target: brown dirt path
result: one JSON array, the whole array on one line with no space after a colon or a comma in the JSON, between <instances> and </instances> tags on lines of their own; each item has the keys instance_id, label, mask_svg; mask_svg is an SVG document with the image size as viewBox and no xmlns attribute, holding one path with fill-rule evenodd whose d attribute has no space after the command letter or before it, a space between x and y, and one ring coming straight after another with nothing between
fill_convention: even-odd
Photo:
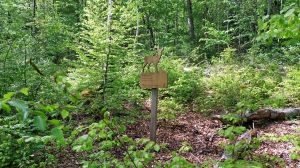
<instances>
[{"instance_id":1,"label":"brown dirt path","mask_svg":"<svg viewBox=\"0 0 300 168\"><path fill-rule=\"evenodd\" d=\"M223 149L219 147L221 143L228 143L228 140L222 136L218 135L217 132L225 127L220 122L211 120L207 117L205 115L193 112L187 112L178 116L178 120L157 120L157 143L166 145L167 150L162 150L156 154L156 161L166 161L172 159L171 151L175 151L178 152L183 142L188 142L194 150L181 154L181 156L186 158L191 162L201 165L204 161L215 160L219 161L223 153ZM262 140L259 149L255 150L255 155L262 156L265 154L281 158L287 165L283 167L300 167L300 160L293 160L289 157L291 153L290 149L295 146L290 142L275 142L266 140ZM261 137L269 133L273 133L277 136L290 134L294 133L300 136L300 131L296 131L297 126L298 128L297 122L278 121L266 122L262 124L257 124L256 128L258 132L258 136ZM137 138L149 138L150 136L149 132L150 128L150 119L138 119L136 123L127 125L127 133L130 137ZM271 165L266 164L266 167L282 167L276 162ZM268 163L268 158L264 160ZM149 113L148 111L143 113Z\"/></svg>"}]
</instances>

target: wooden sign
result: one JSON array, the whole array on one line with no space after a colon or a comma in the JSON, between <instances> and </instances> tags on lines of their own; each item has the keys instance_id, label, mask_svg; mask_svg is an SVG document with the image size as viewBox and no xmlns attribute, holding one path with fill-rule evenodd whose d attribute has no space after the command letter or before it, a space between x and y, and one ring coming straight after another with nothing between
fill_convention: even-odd
<instances>
[{"instance_id":1,"label":"wooden sign","mask_svg":"<svg viewBox=\"0 0 300 168\"><path fill-rule=\"evenodd\" d=\"M168 83L167 82L167 73L160 68L159 72L158 69L158 63L162 55L162 52L164 48L158 50L158 54L155 56L149 56L144 58L143 70L141 74L140 75L140 87L143 88L167 88ZM155 72L151 72L150 70L150 66L152 63L155 67ZM148 72L145 72L145 68L147 65Z\"/></svg>"},{"instance_id":2,"label":"wooden sign","mask_svg":"<svg viewBox=\"0 0 300 168\"><path fill-rule=\"evenodd\" d=\"M160 70L158 70L158 63L162 55L162 52L164 48L162 48L158 50L158 54L155 56L149 56L144 58L144 61L142 73L140 75L140 87L143 88L152 88L152 92L151 111L150 134L150 140L156 142L156 129L157 115L158 95L158 88L166 88L168 84L167 81L167 73L160 68ZM155 68L155 72L151 72L150 69L150 65L153 64ZM145 72L145 68L147 65L148 72Z\"/></svg>"},{"instance_id":3,"label":"wooden sign","mask_svg":"<svg viewBox=\"0 0 300 168\"><path fill-rule=\"evenodd\" d=\"M167 80L167 73L161 69L159 70L161 71L154 73L141 73L140 76L140 87L143 88L167 88L168 85Z\"/></svg>"}]
</instances>

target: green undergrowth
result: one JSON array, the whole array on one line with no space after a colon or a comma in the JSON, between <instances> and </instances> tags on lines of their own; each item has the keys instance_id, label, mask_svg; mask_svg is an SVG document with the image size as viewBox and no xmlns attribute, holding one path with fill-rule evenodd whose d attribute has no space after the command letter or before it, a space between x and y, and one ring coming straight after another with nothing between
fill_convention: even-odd
<instances>
[{"instance_id":1,"label":"green undergrowth","mask_svg":"<svg viewBox=\"0 0 300 168\"><path fill-rule=\"evenodd\" d=\"M150 114L140 112L146 110L144 106L145 100L151 99L151 89L140 89L139 84L139 76L140 70L134 66L127 66L119 77L110 82L104 95L102 86L97 81L97 75L86 71L84 77L81 76L82 71L72 71L68 74L61 72L57 72L53 75L54 81L47 79L51 86L42 88L43 94L32 97L29 87L15 92L4 93L0 101L1 123L0 131L1 135L0 157L1 167L13 166L18 167L33 167L54 166L58 156L52 154L52 150L62 150L69 146L75 152L87 154L79 160L84 167L101 167L107 165L122 165L126 167L144 167L152 164L155 156L153 152L162 150L164 144L157 144L145 139L135 140L125 134L125 124L134 123L140 118L149 118ZM159 89L158 119L177 119L178 115L191 110L197 113L205 113L210 115L219 110L226 111L230 114L248 113L261 108L274 108L299 107L300 99L298 94L300 90L300 68L299 64L284 63L284 59L271 59L264 55L264 62L257 61L253 58L255 54L250 52L246 59L238 57L234 49L229 48L222 53L220 57L214 57L210 63L206 62L201 65L194 65L185 60L175 57L167 57L163 59L160 66L168 73L168 88ZM249 156L249 160L238 159L223 161L225 166L247 164L253 166L266 165L268 159L277 163L281 162L270 156L263 157L266 159L254 158L253 149L258 148L258 144L243 145L239 148L247 148L245 155ZM197 166L190 163L175 152L170 151L170 155L173 155L173 159L164 163L154 163L156 167L167 167L188 165L193 168ZM275 141L291 141L296 146L292 150L292 159L299 159L299 140L294 134L276 138L268 137ZM246 129L229 125L221 134L229 139L242 133ZM182 144L180 152L184 152L193 150L187 142ZM111 152L115 150L121 151L122 156L117 157ZM81 95L83 90L90 90L89 95ZM225 144L224 148L236 150ZM89 76L90 81L86 81L85 75ZM204 162L211 165L216 162ZM45 96L48 88L49 97Z\"/></svg>"}]
</instances>

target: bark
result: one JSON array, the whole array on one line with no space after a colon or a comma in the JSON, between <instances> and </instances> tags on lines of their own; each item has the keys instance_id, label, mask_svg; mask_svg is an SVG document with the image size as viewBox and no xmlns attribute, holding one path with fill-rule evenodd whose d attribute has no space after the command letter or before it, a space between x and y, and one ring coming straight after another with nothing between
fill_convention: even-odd
<instances>
[{"instance_id":1,"label":"bark","mask_svg":"<svg viewBox=\"0 0 300 168\"><path fill-rule=\"evenodd\" d=\"M37 6L36 1L37 0L33 0L33 17L32 15L33 19L33 22L35 22L36 13ZM35 35L36 33L36 28L34 23L32 27L32 35Z\"/></svg>"},{"instance_id":2,"label":"bark","mask_svg":"<svg viewBox=\"0 0 300 168\"><path fill-rule=\"evenodd\" d=\"M136 46L138 42L139 34L139 30L140 32L139 27L140 23L139 22L139 17L136 22L136 27L135 40L135 48L136 50ZM139 8L137 5L137 13L139 16ZM135 1L138 2L138 0Z\"/></svg>"},{"instance_id":3,"label":"bark","mask_svg":"<svg viewBox=\"0 0 300 168\"><path fill-rule=\"evenodd\" d=\"M105 93L107 85L108 71L109 65L109 61L111 50L111 20L112 10L112 6L113 0L108 0L108 6L107 23L107 29L108 39L108 43L107 47L106 56L103 66L104 70L103 79L103 86L102 101L106 100L105 99Z\"/></svg>"},{"instance_id":4,"label":"bark","mask_svg":"<svg viewBox=\"0 0 300 168\"><path fill-rule=\"evenodd\" d=\"M267 16L268 15L272 14L271 13L272 7L272 0L267 0L268 4Z\"/></svg>"},{"instance_id":5,"label":"bark","mask_svg":"<svg viewBox=\"0 0 300 168\"><path fill-rule=\"evenodd\" d=\"M236 116L242 120L239 121L243 122L245 118L247 120L245 121L250 121L263 119L280 120L287 118L293 118L299 115L300 113L300 108L288 108L286 109L259 109L254 112L241 115L238 115ZM220 115L216 115L211 118L213 120L218 120L225 124L234 124L229 121L222 118L221 117Z\"/></svg>"},{"instance_id":6,"label":"bark","mask_svg":"<svg viewBox=\"0 0 300 168\"><path fill-rule=\"evenodd\" d=\"M178 28L178 11L175 12L174 28L175 32L174 45L176 46L178 42L178 36L177 38Z\"/></svg>"},{"instance_id":7,"label":"bark","mask_svg":"<svg viewBox=\"0 0 300 168\"><path fill-rule=\"evenodd\" d=\"M191 0L186 0L187 8L188 21L189 31L190 38L193 40L195 39L194 26L194 22L192 12L192 4Z\"/></svg>"},{"instance_id":8,"label":"bark","mask_svg":"<svg viewBox=\"0 0 300 168\"><path fill-rule=\"evenodd\" d=\"M155 42L153 29L150 23L149 14L146 19L147 23L147 28L149 32L150 47L152 50L155 46Z\"/></svg>"}]
</instances>

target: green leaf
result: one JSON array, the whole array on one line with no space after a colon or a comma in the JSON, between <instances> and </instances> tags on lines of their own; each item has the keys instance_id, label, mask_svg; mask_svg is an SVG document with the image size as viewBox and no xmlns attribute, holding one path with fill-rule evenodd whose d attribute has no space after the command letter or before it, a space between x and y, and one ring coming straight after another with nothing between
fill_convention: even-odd
<instances>
[{"instance_id":1,"label":"green leaf","mask_svg":"<svg viewBox=\"0 0 300 168\"><path fill-rule=\"evenodd\" d=\"M118 129L120 133L124 132L126 129L126 127L122 125L123 126L119 126Z\"/></svg>"},{"instance_id":2,"label":"green leaf","mask_svg":"<svg viewBox=\"0 0 300 168\"><path fill-rule=\"evenodd\" d=\"M23 93L23 94L28 96L28 92L29 88L23 88L19 91L22 93Z\"/></svg>"},{"instance_id":3,"label":"green leaf","mask_svg":"<svg viewBox=\"0 0 300 168\"><path fill-rule=\"evenodd\" d=\"M238 134L242 134L246 129L245 127L239 126L240 127L235 127L233 131Z\"/></svg>"},{"instance_id":4,"label":"green leaf","mask_svg":"<svg viewBox=\"0 0 300 168\"><path fill-rule=\"evenodd\" d=\"M238 101L237 106L239 109L243 107L244 106L244 102L239 102Z\"/></svg>"},{"instance_id":5,"label":"green leaf","mask_svg":"<svg viewBox=\"0 0 300 168\"><path fill-rule=\"evenodd\" d=\"M4 94L3 98L4 98L3 102L5 102L11 99L11 97L16 93L14 92L9 92L5 94Z\"/></svg>"},{"instance_id":6,"label":"green leaf","mask_svg":"<svg viewBox=\"0 0 300 168\"><path fill-rule=\"evenodd\" d=\"M154 146L155 142L151 141L146 145L147 146L143 149L148 150L149 150Z\"/></svg>"},{"instance_id":7,"label":"green leaf","mask_svg":"<svg viewBox=\"0 0 300 168\"><path fill-rule=\"evenodd\" d=\"M142 139L141 139L137 142L143 144L144 144L150 141L148 140L150 139L146 139L144 138Z\"/></svg>"},{"instance_id":8,"label":"green leaf","mask_svg":"<svg viewBox=\"0 0 300 168\"><path fill-rule=\"evenodd\" d=\"M58 140L62 140L63 138L63 134L62 130L57 128L53 128L52 130L51 128L51 135L57 139Z\"/></svg>"},{"instance_id":9,"label":"green leaf","mask_svg":"<svg viewBox=\"0 0 300 168\"><path fill-rule=\"evenodd\" d=\"M291 9L290 9L285 13L284 17L288 17L292 14L294 14L292 13L296 10L293 8Z\"/></svg>"},{"instance_id":10,"label":"green leaf","mask_svg":"<svg viewBox=\"0 0 300 168\"><path fill-rule=\"evenodd\" d=\"M47 110L46 106L42 105L43 104L38 104L38 107L43 110L47 111Z\"/></svg>"},{"instance_id":11,"label":"green leaf","mask_svg":"<svg viewBox=\"0 0 300 168\"><path fill-rule=\"evenodd\" d=\"M105 111L106 113L106 108L102 108L100 114L104 114Z\"/></svg>"},{"instance_id":12,"label":"green leaf","mask_svg":"<svg viewBox=\"0 0 300 168\"><path fill-rule=\"evenodd\" d=\"M44 118L46 118L46 115L41 111L37 110L36 109L33 113L40 116Z\"/></svg>"},{"instance_id":13,"label":"green leaf","mask_svg":"<svg viewBox=\"0 0 300 168\"><path fill-rule=\"evenodd\" d=\"M0 103L0 109L4 109L5 111L9 113L11 110L10 106L1 102ZM2 104L2 105L1 106L1 104Z\"/></svg>"},{"instance_id":14,"label":"green leaf","mask_svg":"<svg viewBox=\"0 0 300 168\"><path fill-rule=\"evenodd\" d=\"M88 138L89 137L88 134L83 135L81 136L76 139L76 143L79 143L80 144L85 142Z\"/></svg>"},{"instance_id":15,"label":"green leaf","mask_svg":"<svg viewBox=\"0 0 300 168\"><path fill-rule=\"evenodd\" d=\"M111 149L113 146L113 144L111 140L105 140L107 141L102 141L100 144L100 148L103 149Z\"/></svg>"},{"instance_id":16,"label":"green leaf","mask_svg":"<svg viewBox=\"0 0 300 168\"><path fill-rule=\"evenodd\" d=\"M34 121L35 126L39 129L43 131L46 129L46 118L42 116L35 116Z\"/></svg>"},{"instance_id":17,"label":"green leaf","mask_svg":"<svg viewBox=\"0 0 300 168\"><path fill-rule=\"evenodd\" d=\"M232 131L234 127L232 126L228 127L225 131L224 136L227 137L231 134L232 134Z\"/></svg>"},{"instance_id":18,"label":"green leaf","mask_svg":"<svg viewBox=\"0 0 300 168\"><path fill-rule=\"evenodd\" d=\"M28 106L24 101L20 100L15 100L7 102L12 106L16 107L20 112L21 110L21 120L24 122L27 118L29 113L28 110Z\"/></svg>"},{"instance_id":19,"label":"green leaf","mask_svg":"<svg viewBox=\"0 0 300 168\"><path fill-rule=\"evenodd\" d=\"M263 22L264 21L269 18L269 15L266 15L262 17Z\"/></svg>"},{"instance_id":20,"label":"green leaf","mask_svg":"<svg viewBox=\"0 0 300 168\"><path fill-rule=\"evenodd\" d=\"M30 137L25 140L26 143L30 142L34 140L34 137Z\"/></svg>"},{"instance_id":21,"label":"green leaf","mask_svg":"<svg viewBox=\"0 0 300 168\"><path fill-rule=\"evenodd\" d=\"M59 126L59 120L54 119L53 120L49 120L47 121L57 127Z\"/></svg>"},{"instance_id":22,"label":"green leaf","mask_svg":"<svg viewBox=\"0 0 300 168\"><path fill-rule=\"evenodd\" d=\"M157 144L154 145L154 149L157 153L160 149L160 146Z\"/></svg>"},{"instance_id":23,"label":"green leaf","mask_svg":"<svg viewBox=\"0 0 300 168\"><path fill-rule=\"evenodd\" d=\"M57 104L53 104L55 105L48 105L47 104L46 109L48 112L52 112L60 106Z\"/></svg>"},{"instance_id":24,"label":"green leaf","mask_svg":"<svg viewBox=\"0 0 300 168\"><path fill-rule=\"evenodd\" d=\"M70 105L69 104L64 107L71 109L76 109L78 107Z\"/></svg>"},{"instance_id":25,"label":"green leaf","mask_svg":"<svg viewBox=\"0 0 300 168\"><path fill-rule=\"evenodd\" d=\"M69 112L65 110L62 110L61 114L63 119L64 119L69 116Z\"/></svg>"},{"instance_id":26,"label":"green leaf","mask_svg":"<svg viewBox=\"0 0 300 168\"><path fill-rule=\"evenodd\" d=\"M66 78L67 74L67 73L60 71L56 72L53 76L57 76L55 77L61 76L65 76Z\"/></svg>"}]
</instances>

